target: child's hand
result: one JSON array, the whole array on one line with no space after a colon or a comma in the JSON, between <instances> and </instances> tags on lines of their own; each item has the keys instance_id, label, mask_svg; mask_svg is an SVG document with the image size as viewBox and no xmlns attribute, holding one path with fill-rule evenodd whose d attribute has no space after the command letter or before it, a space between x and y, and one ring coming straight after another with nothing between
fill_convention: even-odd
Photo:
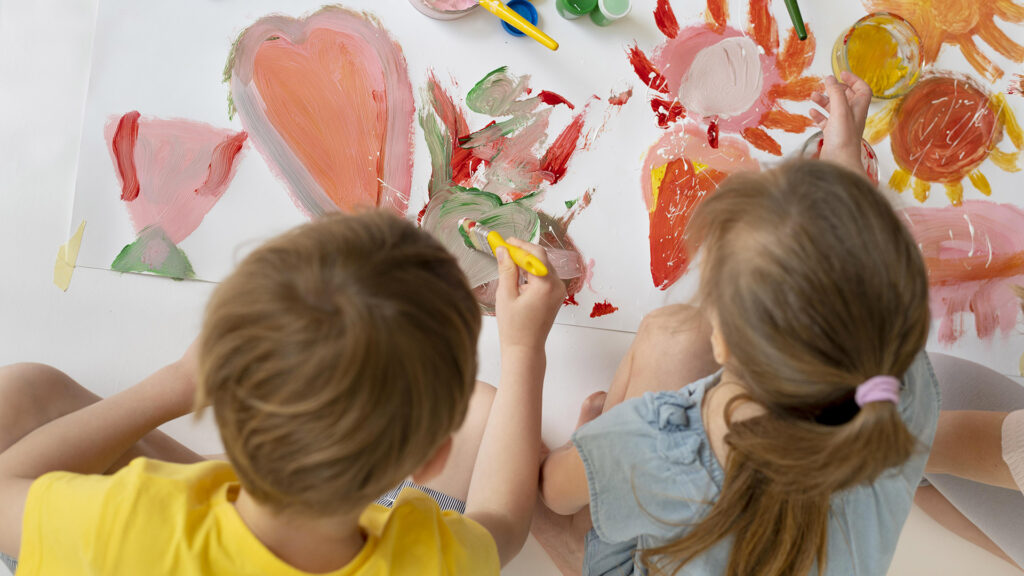
<instances>
[{"instance_id":1,"label":"child's hand","mask_svg":"<svg viewBox=\"0 0 1024 576\"><path fill-rule=\"evenodd\" d=\"M810 116L822 130L824 139L820 158L826 160L836 162L858 172L864 171L861 159L861 145L872 94L870 86L854 74L844 70L841 83L833 77L826 77L825 82L825 93L814 94L811 99L817 104L828 111L828 116L817 110L810 110Z\"/></svg>"},{"instance_id":2,"label":"child's hand","mask_svg":"<svg viewBox=\"0 0 1024 576\"><path fill-rule=\"evenodd\" d=\"M552 272L544 277L528 275L524 284L519 283L520 270L512 260L504 248L498 248L499 278L496 299L496 313L499 329L499 336L502 348L522 347L543 350L544 344L557 312L565 298L565 287L554 271L543 248L511 237L507 242L532 253Z\"/></svg>"}]
</instances>

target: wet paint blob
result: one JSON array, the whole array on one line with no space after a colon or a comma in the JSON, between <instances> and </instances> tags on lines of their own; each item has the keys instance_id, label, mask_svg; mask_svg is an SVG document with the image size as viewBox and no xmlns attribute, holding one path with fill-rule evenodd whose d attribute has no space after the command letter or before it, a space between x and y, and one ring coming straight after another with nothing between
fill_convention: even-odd
<instances>
[{"instance_id":1,"label":"wet paint blob","mask_svg":"<svg viewBox=\"0 0 1024 576\"><path fill-rule=\"evenodd\" d=\"M611 304L608 300L594 304L590 313L590 318L597 318L609 315L619 310L619 308Z\"/></svg>"}]
</instances>

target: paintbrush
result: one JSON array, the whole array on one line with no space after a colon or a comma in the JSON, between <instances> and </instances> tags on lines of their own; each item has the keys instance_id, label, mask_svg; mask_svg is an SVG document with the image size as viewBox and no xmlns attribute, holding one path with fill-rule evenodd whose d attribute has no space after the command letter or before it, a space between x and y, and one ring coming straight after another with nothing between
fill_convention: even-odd
<instances>
[{"instance_id":1,"label":"paintbrush","mask_svg":"<svg viewBox=\"0 0 1024 576\"><path fill-rule=\"evenodd\" d=\"M806 28L798 5L797 0L785 0L785 1L790 17L797 32L798 37L801 41L806 40L807 36Z\"/></svg>"},{"instance_id":2,"label":"paintbrush","mask_svg":"<svg viewBox=\"0 0 1024 576\"><path fill-rule=\"evenodd\" d=\"M480 6L481 6L539 43L553 51L557 50L559 46L557 42L526 20L500 0L478 0Z\"/></svg>"},{"instance_id":3,"label":"paintbrush","mask_svg":"<svg viewBox=\"0 0 1024 576\"><path fill-rule=\"evenodd\" d=\"M503 247L507 249L510 257L520 268L535 276L542 277L548 275L548 269L537 257L525 250L507 243L499 233L467 218L462 218L458 224L458 229L466 245L478 251L494 256L498 247Z\"/></svg>"}]
</instances>

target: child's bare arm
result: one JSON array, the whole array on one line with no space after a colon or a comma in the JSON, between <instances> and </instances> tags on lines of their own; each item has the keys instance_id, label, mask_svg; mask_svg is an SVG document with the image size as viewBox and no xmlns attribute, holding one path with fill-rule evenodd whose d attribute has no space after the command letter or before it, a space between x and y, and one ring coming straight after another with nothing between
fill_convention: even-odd
<instances>
[{"instance_id":1,"label":"child's bare arm","mask_svg":"<svg viewBox=\"0 0 1024 576\"><path fill-rule=\"evenodd\" d=\"M543 463L541 471L541 497L545 504L555 513L566 516L574 514L582 509L590 503L589 494L589 488L584 464L576 448L569 442L561 448L551 453Z\"/></svg>"},{"instance_id":2,"label":"child's bare arm","mask_svg":"<svg viewBox=\"0 0 1024 576\"><path fill-rule=\"evenodd\" d=\"M467 499L466 515L484 526L495 539L502 565L511 560L521 549L528 535L537 493L541 440L541 401L546 359L544 350L545 340L564 296L564 286L554 274L541 278L530 275L525 285L518 285L519 271L503 249L499 249L500 276L497 298L497 314L501 344L501 376L472 476ZM527 243L510 240L513 244L533 252L551 268L542 249Z\"/></svg>"},{"instance_id":3,"label":"child's bare arm","mask_svg":"<svg viewBox=\"0 0 1024 576\"><path fill-rule=\"evenodd\" d=\"M0 551L16 555L20 547L22 515L30 484L38 477L53 471L66 471L87 474L102 473L108 469L137 442L161 424L188 413L191 409L194 386L194 375L189 362L181 361L166 367L129 389L49 422L23 437L0 455Z\"/></svg>"}]
</instances>

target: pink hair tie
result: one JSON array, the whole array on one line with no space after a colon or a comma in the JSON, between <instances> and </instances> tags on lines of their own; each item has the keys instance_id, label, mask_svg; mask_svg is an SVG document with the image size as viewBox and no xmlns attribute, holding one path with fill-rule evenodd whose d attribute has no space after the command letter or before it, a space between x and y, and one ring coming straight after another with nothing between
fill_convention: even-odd
<instances>
[{"instance_id":1,"label":"pink hair tie","mask_svg":"<svg viewBox=\"0 0 1024 576\"><path fill-rule=\"evenodd\" d=\"M895 377L882 375L873 377L859 385L856 390L855 396L855 400L858 405L862 407L869 403L883 401L888 401L898 405L899 403L899 394L901 383L899 379Z\"/></svg>"}]
</instances>

